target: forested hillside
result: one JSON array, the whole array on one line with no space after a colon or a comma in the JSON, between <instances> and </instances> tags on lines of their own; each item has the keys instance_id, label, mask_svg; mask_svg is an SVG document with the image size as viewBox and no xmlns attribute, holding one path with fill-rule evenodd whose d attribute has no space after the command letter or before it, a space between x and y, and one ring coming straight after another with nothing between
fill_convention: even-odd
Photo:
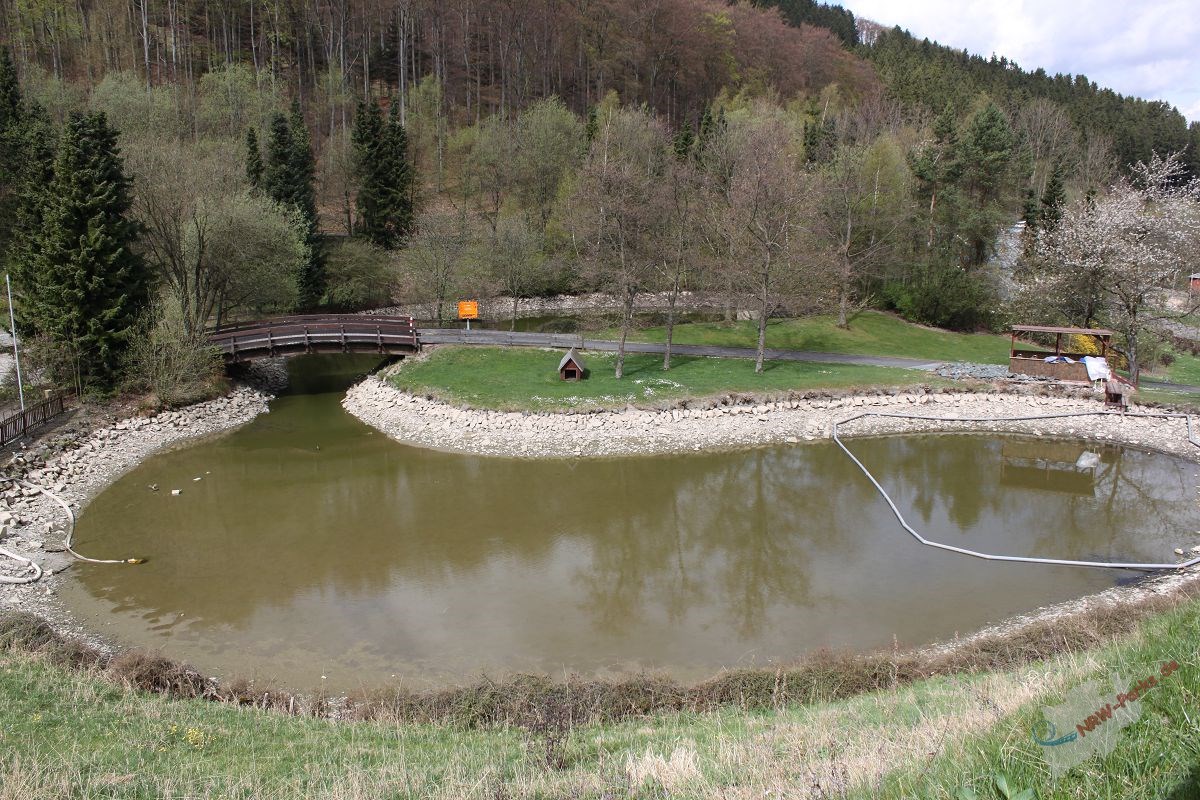
<instances>
[{"instance_id":1,"label":"forested hillside","mask_svg":"<svg viewBox=\"0 0 1200 800\"><path fill-rule=\"evenodd\" d=\"M190 93L209 71L244 63L281 93L299 97L324 133L363 92L397 93L403 102L424 76L433 75L445 101L462 121L517 110L540 98L556 95L580 113L613 89L629 102L646 103L674 123L698 118L706 102L722 88L742 85L773 86L786 96L835 82L858 94L874 88L873 70L839 46L839 40L820 27L787 25L774 11L713 0L514 0L498 3L469 0L362 0L266 2L259 0L95 0L85 3L48 0L4 4L0 33L21 63L38 66L55 79L95 84L114 71L135 74L149 86L170 84Z\"/></svg>"},{"instance_id":2,"label":"forested hillside","mask_svg":"<svg viewBox=\"0 0 1200 800\"><path fill-rule=\"evenodd\" d=\"M839 7L799 0L728 4L719 0L331 0L23 0L0 9L0 253L16 284L18 321L57 380L112 389L131 379L163 395L186 396L196 388L173 385L208 370L200 344L205 326L234 317L315 308L354 310L398 301L421 304L439 321L457 297L605 290L624 301L626 329L643 294L702 291L759 320L760 347L771 315L833 312L843 325L865 306L886 307L922 323L970 330L1003 322L1013 279L993 259L1002 234L1024 218L1022 274L1037 275L1060 220L1074 221L1105 197L1150 198L1121 176L1145 176L1154 152L1179 154L1156 172L1181 186L1196 165L1195 135L1172 108L1099 89L1082 78L1050 77L873 27ZM1098 294L1082 310L1067 302L1039 308L1040 318L1120 323ZM1142 298L1176 280L1184 236L1146 272ZM1131 211L1110 229L1135 233L1146 222Z\"/></svg>"},{"instance_id":3,"label":"forested hillside","mask_svg":"<svg viewBox=\"0 0 1200 800\"><path fill-rule=\"evenodd\" d=\"M982 92L1001 105L1029 137L1031 146L1053 153L1056 160L1071 157L1062 150L1073 138L1087 137L1078 155L1085 158L1089 148L1108 147L1121 165L1148 160L1153 153L1186 151L1185 159L1193 173L1200 174L1200 122L1189 126L1182 114L1168 103L1124 96L1090 81L1083 75L1050 75L1041 67L1028 71L1001 55L986 58L925 40L919 40L899 28L870 31L870 42L857 50L876 67L889 95L908 107L923 108L934 115L948 106L960 110L969 106Z\"/></svg>"}]
</instances>

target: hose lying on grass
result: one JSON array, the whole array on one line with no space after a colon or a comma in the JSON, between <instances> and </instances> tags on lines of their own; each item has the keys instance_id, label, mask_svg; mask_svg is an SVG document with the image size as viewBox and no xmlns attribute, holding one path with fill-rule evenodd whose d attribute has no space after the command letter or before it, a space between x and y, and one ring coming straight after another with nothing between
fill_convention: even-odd
<instances>
[{"instance_id":1,"label":"hose lying on grass","mask_svg":"<svg viewBox=\"0 0 1200 800\"><path fill-rule=\"evenodd\" d=\"M49 498L61 507L67 516L67 527L63 542L64 550L78 560L98 564L143 564L146 559L97 559L84 556L73 549L73 537L76 521L74 511L66 501L46 488L23 480L12 478L0 478L0 482L5 482L33 490ZM29 584L40 580L44 573L40 565L30 559L14 553L1 547L0 554L27 565L25 574L17 576L0 576L0 583L11 584Z\"/></svg>"},{"instance_id":2,"label":"hose lying on grass","mask_svg":"<svg viewBox=\"0 0 1200 800\"><path fill-rule=\"evenodd\" d=\"M1178 413L1162 412L1153 413L1108 411L1089 411L999 418L993 417L945 417L881 411L868 411L833 423L831 431L833 440L864 474L887 503L900 525L921 544L959 554L988 560L1082 567L1152 571L1175 570L1191 567L1200 564L1200 556L1183 562L1173 563L1102 562L1002 555L982 552L930 540L924 537L908 523L886 490L862 462L850 450L839 436L839 426L868 417L884 417L943 422L995 423L1044 420L1089 416L1122 416L1148 418L1184 419L1187 426L1187 438L1192 445L1200 448L1200 442L1194 435L1190 416Z\"/></svg>"}]
</instances>

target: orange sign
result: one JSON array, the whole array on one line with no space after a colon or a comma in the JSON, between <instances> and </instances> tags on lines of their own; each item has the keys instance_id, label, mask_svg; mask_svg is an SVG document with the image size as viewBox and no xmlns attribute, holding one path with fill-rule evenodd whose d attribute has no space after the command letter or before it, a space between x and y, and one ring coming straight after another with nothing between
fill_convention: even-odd
<instances>
[{"instance_id":1,"label":"orange sign","mask_svg":"<svg viewBox=\"0 0 1200 800\"><path fill-rule=\"evenodd\" d=\"M464 320L479 319L478 306L478 301L460 301L458 304L458 318Z\"/></svg>"}]
</instances>

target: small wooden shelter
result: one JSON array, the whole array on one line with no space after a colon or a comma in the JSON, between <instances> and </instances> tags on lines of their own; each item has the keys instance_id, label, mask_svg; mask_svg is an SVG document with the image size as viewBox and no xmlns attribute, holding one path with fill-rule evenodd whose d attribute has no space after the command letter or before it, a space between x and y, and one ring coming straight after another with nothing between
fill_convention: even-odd
<instances>
[{"instance_id":1,"label":"small wooden shelter","mask_svg":"<svg viewBox=\"0 0 1200 800\"><path fill-rule=\"evenodd\" d=\"M558 368L560 379L566 381L578 381L584 379L586 368L583 360L575 348L570 348L560 362Z\"/></svg>"},{"instance_id":2,"label":"small wooden shelter","mask_svg":"<svg viewBox=\"0 0 1200 800\"><path fill-rule=\"evenodd\" d=\"M1088 370L1082 359L1095 353L1064 352L1063 347L1063 335L1092 336L1100 343L1100 357L1106 359L1113 332L1106 329L1094 329L1067 327L1028 325L1014 325L1012 329L1010 353L1010 372L1068 381L1089 382ZM1055 335L1055 348L1053 352L1037 350L1017 349L1017 336L1022 333L1051 334Z\"/></svg>"}]
</instances>

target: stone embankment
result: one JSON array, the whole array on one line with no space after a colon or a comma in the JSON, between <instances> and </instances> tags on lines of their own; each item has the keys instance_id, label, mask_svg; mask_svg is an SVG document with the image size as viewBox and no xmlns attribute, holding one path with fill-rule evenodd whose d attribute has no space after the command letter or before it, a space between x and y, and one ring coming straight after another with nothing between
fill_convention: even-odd
<instances>
[{"instance_id":1,"label":"stone embankment","mask_svg":"<svg viewBox=\"0 0 1200 800\"><path fill-rule=\"evenodd\" d=\"M242 386L225 397L152 416L135 416L113 422L79 436L57 439L51 434L33 449L17 452L4 470L5 479L19 478L52 491L76 509L146 457L183 440L214 434L242 425L266 410L270 395ZM46 574L39 583L23 585L0 584L0 610L15 607L38 611L61 621L62 615L53 612L55 576L73 561L62 549L67 523L63 509L41 494L8 481L0 482L0 546L40 563ZM14 575L23 571L17 562L0 557L0 574Z\"/></svg>"},{"instance_id":2,"label":"stone embankment","mask_svg":"<svg viewBox=\"0 0 1200 800\"><path fill-rule=\"evenodd\" d=\"M1009 417L1103 411L1102 403L1089 397L1062 397L994 392L913 391L839 397L789 399L739 404L731 398L697 407L648 410L629 407L622 410L527 413L470 409L402 392L376 376L351 388L342 404L350 413L399 441L425 447L484 455L519 457L563 457L671 453L732 449L830 438L833 423L867 412L908 413L939 417L933 421L901 420L869 416L842 427L843 435L855 436L924 431L985 431L1083 439L1132 445L1198 459L1200 450L1188 442L1185 420L1112 415L1021 421L1004 420ZM983 423L955 421L970 417L989 418Z\"/></svg>"}]
</instances>

